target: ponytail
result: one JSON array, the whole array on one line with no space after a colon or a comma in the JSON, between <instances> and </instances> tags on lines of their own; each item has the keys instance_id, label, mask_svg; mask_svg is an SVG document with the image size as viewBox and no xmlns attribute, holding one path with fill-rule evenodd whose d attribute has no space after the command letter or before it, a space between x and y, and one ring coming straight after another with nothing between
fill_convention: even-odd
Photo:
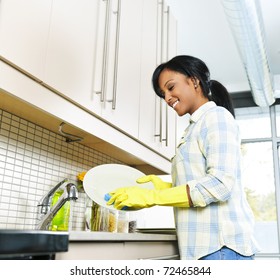
<instances>
[{"instance_id":1,"label":"ponytail","mask_svg":"<svg viewBox=\"0 0 280 280\"><path fill-rule=\"evenodd\" d=\"M232 100L226 88L219 82L215 80L210 80L209 83L209 88L210 90L208 94L208 99L215 102L217 104L215 105L221 106L225 108L235 117L234 109L233 105Z\"/></svg>"}]
</instances>

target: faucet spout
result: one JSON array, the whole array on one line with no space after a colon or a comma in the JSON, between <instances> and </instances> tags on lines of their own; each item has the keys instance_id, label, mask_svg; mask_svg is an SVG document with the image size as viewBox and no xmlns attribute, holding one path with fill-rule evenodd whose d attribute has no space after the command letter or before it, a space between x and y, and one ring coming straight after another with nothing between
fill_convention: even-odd
<instances>
[{"instance_id":1,"label":"faucet spout","mask_svg":"<svg viewBox=\"0 0 280 280\"><path fill-rule=\"evenodd\" d=\"M69 199L70 200L77 200L78 198L78 192L77 187L72 183L68 183L70 184L67 184L65 188L66 188L66 195Z\"/></svg>"},{"instance_id":2,"label":"faucet spout","mask_svg":"<svg viewBox=\"0 0 280 280\"><path fill-rule=\"evenodd\" d=\"M51 208L49 210L40 220L35 229L48 230L50 224L52 220L57 213L61 208L67 201L74 200L74 201L78 199L78 191L76 187L73 183L69 183L65 186L65 190L64 192L60 197L55 205ZM43 205L39 205L37 206L41 206Z\"/></svg>"},{"instance_id":3,"label":"faucet spout","mask_svg":"<svg viewBox=\"0 0 280 280\"><path fill-rule=\"evenodd\" d=\"M54 187L45 195L41 198L37 206L38 206L40 210L39 215L39 219L40 219L50 211L50 209L52 197L57 190L65 183L69 180L66 178L60 182Z\"/></svg>"}]
</instances>

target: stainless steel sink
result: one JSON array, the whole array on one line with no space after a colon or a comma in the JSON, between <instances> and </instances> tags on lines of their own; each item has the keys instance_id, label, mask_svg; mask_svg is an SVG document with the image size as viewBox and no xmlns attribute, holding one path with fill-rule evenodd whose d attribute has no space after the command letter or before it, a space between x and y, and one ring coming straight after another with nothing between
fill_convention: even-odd
<instances>
[{"instance_id":1,"label":"stainless steel sink","mask_svg":"<svg viewBox=\"0 0 280 280\"><path fill-rule=\"evenodd\" d=\"M55 259L55 254L58 252L64 252L68 251L69 236L69 232L58 232L38 230L8 230L0 230L0 259Z\"/></svg>"}]
</instances>

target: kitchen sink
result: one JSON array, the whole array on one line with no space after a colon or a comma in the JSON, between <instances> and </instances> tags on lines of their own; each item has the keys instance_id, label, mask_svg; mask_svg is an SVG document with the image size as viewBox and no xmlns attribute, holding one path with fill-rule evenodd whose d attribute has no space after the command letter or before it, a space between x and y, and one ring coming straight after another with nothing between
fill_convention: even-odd
<instances>
[{"instance_id":1,"label":"kitchen sink","mask_svg":"<svg viewBox=\"0 0 280 280\"><path fill-rule=\"evenodd\" d=\"M59 252L64 252L68 251L69 237L69 232L58 232L38 230L12 230L4 229L0 231L0 259L4 260L8 260L12 259L16 260L23 259L48 259L50 260L55 259L55 254Z\"/></svg>"}]
</instances>

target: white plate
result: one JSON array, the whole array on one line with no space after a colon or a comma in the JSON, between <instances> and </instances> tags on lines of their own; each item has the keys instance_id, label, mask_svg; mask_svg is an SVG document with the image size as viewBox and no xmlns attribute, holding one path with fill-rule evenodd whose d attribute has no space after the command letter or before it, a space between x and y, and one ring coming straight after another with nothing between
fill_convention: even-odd
<instances>
[{"instance_id":1,"label":"white plate","mask_svg":"<svg viewBox=\"0 0 280 280\"><path fill-rule=\"evenodd\" d=\"M85 175L83 181L83 186L86 193L93 201L102 206L111 209L116 209L111 205L106 205L107 201L104 199L104 195L118 188L123 187L139 186L145 188L152 189L153 185L151 182L142 184L137 184L136 180L141 177L146 175L138 170L128 166L119 164L104 164L95 167L89 170ZM133 209L127 209L128 211Z\"/></svg>"}]
</instances>

